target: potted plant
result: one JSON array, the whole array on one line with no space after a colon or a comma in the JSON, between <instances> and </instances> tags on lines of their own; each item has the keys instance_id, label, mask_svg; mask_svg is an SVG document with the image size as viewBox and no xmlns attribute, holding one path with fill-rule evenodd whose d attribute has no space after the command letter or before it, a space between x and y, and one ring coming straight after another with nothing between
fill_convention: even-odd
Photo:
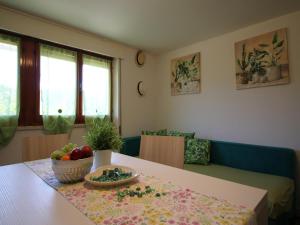
<instances>
[{"instance_id":1,"label":"potted plant","mask_svg":"<svg viewBox=\"0 0 300 225\"><path fill-rule=\"evenodd\" d=\"M279 61L281 57L281 53L283 52L284 48L284 40L279 40L278 35L276 32L273 37L272 42L271 50L269 53L270 61L269 66L267 69L267 76L269 81L273 81L278 80L282 77L281 76L280 66L278 62Z\"/></svg>"},{"instance_id":2,"label":"potted plant","mask_svg":"<svg viewBox=\"0 0 300 225\"><path fill-rule=\"evenodd\" d=\"M119 151L122 146L122 140L115 126L108 117L100 118L97 117L89 120L87 124L88 131L87 134L84 138L87 144L93 148L94 152L94 167L96 168L100 166L110 164L111 156L111 151Z\"/></svg>"},{"instance_id":3,"label":"potted plant","mask_svg":"<svg viewBox=\"0 0 300 225\"><path fill-rule=\"evenodd\" d=\"M198 68L196 66L196 55L194 55L192 59L189 61L178 61L176 65L176 70L175 74L173 71L172 76L176 78L174 80L176 84L176 89L181 90L188 86L190 82L195 82L195 76L196 76L198 72Z\"/></svg>"},{"instance_id":4,"label":"potted plant","mask_svg":"<svg viewBox=\"0 0 300 225\"><path fill-rule=\"evenodd\" d=\"M242 49L242 57L241 59L237 59L237 63L239 66L242 72L239 75L239 83L242 84L247 84L249 79L249 71L247 69L250 64L251 60L253 56L253 53L251 52L248 53L248 56L245 49L245 44L243 44Z\"/></svg>"},{"instance_id":5,"label":"potted plant","mask_svg":"<svg viewBox=\"0 0 300 225\"><path fill-rule=\"evenodd\" d=\"M257 49L255 48L254 47L253 52L249 65L250 63L249 75L252 76L248 79L253 83L261 83L266 81L266 66L268 62L265 59L264 61L265 58L268 54L268 52L263 49L264 47L262 44L260 45L261 49Z\"/></svg>"}]
</instances>

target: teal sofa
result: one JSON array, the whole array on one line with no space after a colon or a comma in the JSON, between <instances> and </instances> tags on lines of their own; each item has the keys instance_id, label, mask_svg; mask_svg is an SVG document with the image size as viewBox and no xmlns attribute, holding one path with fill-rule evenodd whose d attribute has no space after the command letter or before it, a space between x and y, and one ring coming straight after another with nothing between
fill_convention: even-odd
<instances>
[{"instance_id":1,"label":"teal sofa","mask_svg":"<svg viewBox=\"0 0 300 225\"><path fill-rule=\"evenodd\" d=\"M243 184L268 190L269 224L272 225L290 224L294 215L295 203L295 174L296 160L295 153L292 149L254 145L217 141L212 140L211 143L211 158L210 165L206 166L191 164L185 164L184 168L188 170L232 181ZM124 143L120 153L132 156L138 156L140 147L140 136L123 138Z\"/></svg>"}]
</instances>

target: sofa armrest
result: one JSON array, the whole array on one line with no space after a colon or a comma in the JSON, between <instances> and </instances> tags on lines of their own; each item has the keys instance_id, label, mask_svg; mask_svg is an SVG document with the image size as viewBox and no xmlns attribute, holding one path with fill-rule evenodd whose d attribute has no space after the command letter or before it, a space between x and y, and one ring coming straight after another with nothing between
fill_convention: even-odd
<instances>
[{"instance_id":1,"label":"sofa armrest","mask_svg":"<svg viewBox=\"0 0 300 225\"><path fill-rule=\"evenodd\" d=\"M140 141L141 137L139 136L134 136L136 137L131 137L123 138L123 144L120 153L131 156L139 156L140 145Z\"/></svg>"}]
</instances>

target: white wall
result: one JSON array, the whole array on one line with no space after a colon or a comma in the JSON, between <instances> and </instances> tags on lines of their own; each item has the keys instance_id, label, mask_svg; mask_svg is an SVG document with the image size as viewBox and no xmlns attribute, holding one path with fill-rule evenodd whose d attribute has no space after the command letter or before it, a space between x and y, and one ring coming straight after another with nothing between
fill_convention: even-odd
<instances>
[{"instance_id":1,"label":"white wall","mask_svg":"<svg viewBox=\"0 0 300 225\"><path fill-rule=\"evenodd\" d=\"M159 91L159 105L157 113L157 128L172 128L187 131L195 131L198 136L211 139L262 145L289 147L297 150L298 155L300 155L300 44L300 10L298 12L277 18L204 41L193 44L167 53L161 56L158 63ZM236 90L235 83L235 70L234 43L248 38L284 27L288 27L288 43L291 83L286 85L240 90ZM171 96L170 83L170 59L186 55L201 51L202 94L191 95Z\"/></svg>"},{"instance_id":2,"label":"white wall","mask_svg":"<svg viewBox=\"0 0 300 225\"><path fill-rule=\"evenodd\" d=\"M138 67L135 62L135 55L138 50L115 42L103 39L98 36L56 23L37 17L26 14L0 6L0 29L3 29L39 38L90 51L115 57L122 58L121 69L121 102L122 136L131 136L140 134L141 129L153 129L155 126L155 112L154 108L155 100L155 93L154 89L155 85L154 73L156 65L156 57L150 54L146 54L146 64L142 67ZM42 134L41 130L27 131L17 131L14 138L8 146L0 150L0 165L5 164L19 162L21 159L21 146L23 136L35 134ZM83 128L76 128L73 132L71 140L76 143L82 143L82 136L85 132ZM136 86L139 80L143 80L148 91L144 97L137 96Z\"/></svg>"}]
</instances>

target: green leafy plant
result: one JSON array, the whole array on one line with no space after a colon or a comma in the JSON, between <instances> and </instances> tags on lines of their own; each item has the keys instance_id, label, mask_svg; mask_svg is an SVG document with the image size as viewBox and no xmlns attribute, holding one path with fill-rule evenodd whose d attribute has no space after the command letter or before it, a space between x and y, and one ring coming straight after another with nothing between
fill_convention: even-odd
<instances>
[{"instance_id":1,"label":"green leafy plant","mask_svg":"<svg viewBox=\"0 0 300 225\"><path fill-rule=\"evenodd\" d=\"M87 144L93 148L91 149L98 150L103 150L110 149L114 150L119 151L122 146L122 140L115 126L110 120L108 117L104 117L106 118L95 118L86 126L88 126L88 130L87 134L84 138Z\"/></svg>"},{"instance_id":2,"label":"green leafy plant","mask_svg":"<svg viewBox=\"0 0 300 225\"><path fill-rule=\"evenodd\" d=\"M249 52L247 56L247 54L245 49L246 45L244 44L243 43L242 50L242 57L241 59L237 59L237 62L240 68L243 72L243 73L247 73L247 69L250 63L251 59L253 55L253 52Z\"/></svg>"},{"instance_id":3,"label":"green leafy plant","mask_svg":"<svg viewBox=\"0 0 300 225\"><path fill-rule=\"evenodd\" d=\"M272 44L272 49L269 55L270 55L270 66L277 66L278 64L278 62L281 57L281 53L283 52L284 48L283 43L284 45L284 40L279 40L277 32L276 32L273 37Z\"/></svg>"},{"instance_id":4,"label":"green leafy plant","mask_svg":"<svg viewBox=\"0 0 300 225\"><path fill-rule=\"evenodd\" d=\"M198 69L196 68L194 64L195 64L196 55L194 55L192 59L189 61L180 61L177 63L175 75L175 82L177 82L179 78L188 79L186 80L190 79L198 73ZM195 68L192 68L193 67Z\"/></svg>"},{"instance_id":5,"label":"green leafy plant","mask_svg":"<svg viewBox=\"0 0 300 225\"><path fill-rule=\"evenodd\" d=\"M252 75L256 73L261 76L263 76L266 74L266 70L265 67L266 67L268 62L266 60L262 60L268 55L268 52L262 49L258 49L254 48L253 51L253 55L250 61L250 74L252 74Z\"/></svg>"},{"instance_id":6,"label":"green leafy plant","mask_svg":"<svg viewBox=\"0 0 300 225\"><path fill-rule=\"evenodd\" d=\"M278 64L278 62L281 57L281 53L283 52L284 48L284 40L279 40L278 34L277 32L273 35L272 42L271 50L267 52L266 56L269 56L269 62L267 62L269 67L273 66L277 66ZM262 48L269 47L269 45L263 43L258 45Z\"/></svg>"},{"instance_id":7,"label":"green leafy plant","mask_svg":"<svg viewBox=\"0 0 300 225\"><path fill-rule=\"evenodd\" d=\"M241 69L248 80L252 80L252 78L253 74L257 73L262 76L265 75L266 72L265 68L267 63L268 62L263 59L268 55L268 52L263 49L263 48L267 46L260 45L260 49L258 49L254 48L253 50L248 53L246 51L246 46L247 45L243 44L242 49L242 55L241 59L237 59L237 62L240 68Z\"/></svg>"}]
</instances>

